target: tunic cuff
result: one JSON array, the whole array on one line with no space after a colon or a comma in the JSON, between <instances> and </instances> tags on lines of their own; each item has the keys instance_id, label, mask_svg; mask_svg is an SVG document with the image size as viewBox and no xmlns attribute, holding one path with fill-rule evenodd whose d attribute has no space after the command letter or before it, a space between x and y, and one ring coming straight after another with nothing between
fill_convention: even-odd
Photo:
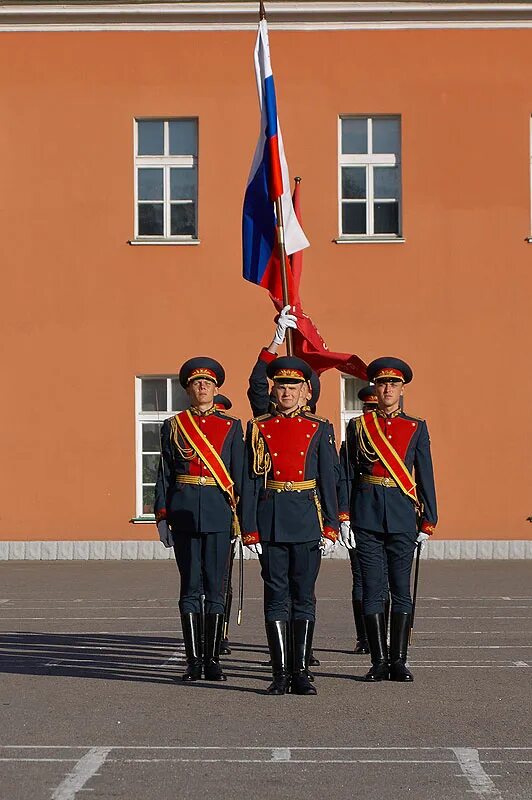
<instances>
[{"instance_id":1,"label":"tunic cuff","mask_svg":"<svg viewBox=\"0 0 532 800\"><path fill-rule=\"evenodd\" d=\"M339 522L349 522L350 520L350 514L345 512L341 512L340 514L339 512Z\"/></svg>"},{"instance_id":2,"label":"tunic cuff","mask_svg":"<svg viewBox=\"0 0 532 800\"><path fill-rule=\"evenodd\" d=\"M245 546L259 543L260 541L259 532L254 532L250 533L242 533L242 541Z\"/></svg>"},{"instance_id":3,"label":"tunic cuff","mask_svg":"<svg viewBox=\"0 0 532 800\"><path fill-rule=\"evenodd\" d=\"M328 539L334 542L336 542L338 537L338 532L331 527L327 526L325 526L323 530L323 537Z\"/></svg>"},{"instance_id":4,"label":"tunic cuff","mask_svg":"<svg viewBox=\"0 0 532 800\"><path fill-rule=\"evenodd\" d=\"M264 362L268 364L275 360L277 357L277 355L269 352L266 347L262 349L259 355L258 360Z\"/></svg>"},{"instance_id":5,"label":"tunic cuff","mask_svg":"<svg viewBox=\"0 0 532 800\"><path fill-rule=\"evenodd\" d=\"M160 520L165 520L167 517L166 509L164 508L159 510L158 510L155 515L155 520L157 524Z\"/></svg>"},{"instance_id":6,"label":"tunic cuff","mask_svg":"<svg viewBox=\"0 0 532 800\"><path fill-rule=\"evenodd\" d=\"M435 531L436 526L435 525L430 523L426 520L423 520L420 529L420 531L427 534L431 536Z\"/></svg>"}]
</instances>

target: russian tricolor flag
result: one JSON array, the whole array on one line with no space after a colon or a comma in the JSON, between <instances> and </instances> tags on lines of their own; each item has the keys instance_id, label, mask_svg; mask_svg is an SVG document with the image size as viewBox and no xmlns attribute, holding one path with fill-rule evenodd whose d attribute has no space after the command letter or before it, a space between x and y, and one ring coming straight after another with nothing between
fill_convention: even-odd
<instances>
[{"instance_id":1,"label":"russian tricolor flag","mask_svg":"<svg viewBox=\"0 0 532 800\"><path fill-rule=\"evenodd\" d=\"M277 222L274 205L276 199L281 198L283 216L286 254L290 255L310 246L295 214L291 196L289 175L277 113L275 90L270 58L267 23L265 19L260 19L254 55L255 69L261 116L261 130L252 165L245 194L243 212L243 272L244 278L267 289L275 296L279 297L280 262L277 244Z\"/></svg>"}]
</instances>

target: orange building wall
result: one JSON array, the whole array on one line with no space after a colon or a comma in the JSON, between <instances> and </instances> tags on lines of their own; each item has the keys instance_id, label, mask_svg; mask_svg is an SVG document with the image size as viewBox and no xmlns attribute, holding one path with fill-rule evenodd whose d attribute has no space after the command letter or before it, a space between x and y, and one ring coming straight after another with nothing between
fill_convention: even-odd
<instances>
[{"instance_id":1,"label":"orange building wall","mask_svg":"<svg viewBox=\"0 0 532 800\"><path fill-rule=\"evenodd\" d=\"M260 347L272 338L272 308L265 292L241 280L241 202L259 126L252 62L254 32L156 33L8 33L0 36L0 214L2 261L1 513L0 539L109 539L154 537L154 527L127 524L135 512L134 375L176 372L184 359L201 352L221 359L229 376L224 391L234 400L234 413L247 419L246 379ZM353 350L367 360L382 354L400 355L413 365L416 380L407 390L407 410L428 419L436 471L442 538L526 538L529 534L531 417L530 322L532 247L523 240L530 234L529 124L532 111L532 31L270 32L282 128L292 176L302 175L304 224L312 245L306 253L302 290L305 305L333 350ZM133 232L133 121L134 117L199 116L199 247L129 247ZM337 117L341 114L402 114L404 244L337 244ZM319 412L339 424L339 372L325 374Z\"/></svg>"}]
</instances>

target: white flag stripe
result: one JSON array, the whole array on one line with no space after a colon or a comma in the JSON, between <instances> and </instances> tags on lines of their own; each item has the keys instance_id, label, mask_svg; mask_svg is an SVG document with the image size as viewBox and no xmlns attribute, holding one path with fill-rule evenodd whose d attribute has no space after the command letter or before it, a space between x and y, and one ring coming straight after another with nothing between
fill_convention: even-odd
<instances>
[{"instance_id":1,"label":"white flag stripe","mask_svg":"<svg viewBox=\"0 0 532 800\"><path fill-rule=\"evenodd\" d=\"M265 105L263 101L264 93L264 80L273 75L271 64L267 24L266 20L260 20L254 52L254 62L258 96L261 113L261 129L248 180L248 186L262 161L267 139L266 134L267 119ZM308 247L309 243L296 216L292 203L290 179L279 120L277 116L278 145L283 185L283 193L281 197L281 204L283 215L286 254L290 255Z\"/></svg>"}]
</instances>

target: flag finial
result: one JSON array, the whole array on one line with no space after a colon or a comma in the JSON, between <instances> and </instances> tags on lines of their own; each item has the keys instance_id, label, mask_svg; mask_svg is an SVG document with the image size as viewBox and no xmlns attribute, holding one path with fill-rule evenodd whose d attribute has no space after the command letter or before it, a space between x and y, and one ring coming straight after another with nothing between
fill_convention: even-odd
<instances>
[{"instance_id":1,"label":"flag finial","mask_svg":"<svg viewBox=\"0 0 532 800\"><path fill-rule=\"evenodd\" d=\"M261 0L259 2L259 19L261 20L266 19L266 14L264 4Z\"/></svg>"},{"instance_id":2,"label":"flag finial","mask_svg":"<svg viewBox=\"0 0 532 800\"><path fill-rule=\"evenodd\" d=\"M294 179L295 183L298 184L301 182L302 178L298 176L297 175Z\"/></svg>"}]
</instances>

